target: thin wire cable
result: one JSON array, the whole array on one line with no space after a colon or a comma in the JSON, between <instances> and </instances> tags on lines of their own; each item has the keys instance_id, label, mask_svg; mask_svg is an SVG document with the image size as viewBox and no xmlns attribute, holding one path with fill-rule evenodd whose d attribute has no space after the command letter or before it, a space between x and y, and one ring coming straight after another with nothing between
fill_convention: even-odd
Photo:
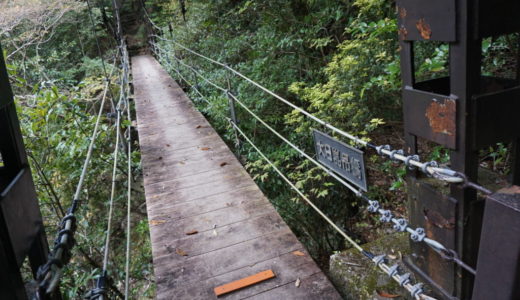
<instances>
[{"instance_id":1,"label":"thin wire cable","mask_svg":"<svg viewBox=\"0 0 520 300\"><path fill-rule=\"evenodd\" d=\"M471 273L476 274L475 270L464 263L459 259L457 253L453 250L447 248L439 242L430 238L426 237L426 234L422 228L415 228L410 227L408 222L404 219L395 218L393 214L388 210L380 209L379 202L369 198L355 187L347 182L317 161L294 144L278 132L252 111L241 101L237 97L227 90L219 86L203 76L193 68L181 62L185 66L190 67L192 71L206 81L222 91L223 91L243 108L247 112L279 138L304 157L349 189L357 196L366 201L369 205L368 210L373 213L380 213L382 222L393 223L396 230L403 232L405 231L409 233L411 239L416 242L424 242L436 252L440 254L446 260L451 261L462 267Z\"/></svg>"},{"instance_id":2,"label":"thin wire cable","mask_svg":"<svg viewBox=\"0 0 520 300\"><path fill-rule=\"evenodd\" d=\"M274 170L297 194L303 199L324 219L357 250L374 262L374 255L365 250L338 226L322 211L302 192L281 172L278 168L248 137L231 119L227 119L230 123L240 134ZM398 282L410 292L415 299L436 299L421 293L414 293L414 286L409 282L402 284L401 278L406 275L400 275L398 271L393 274L391 267L382 261L376 264L386 273L389 274L391 278Z\"/></svg>"},{"instance_id":3,"label":"thin wire cable","mask_svg":"<svg viewBox=\"0 0 520 300\"><path fill-rule=\"evenodd\" d=\"M127 131L128 133L127 147L128 153L127 171L128 175L127 182L127 228L126 247L125 270L125 300L128 300L129 290L130 256L131 238L131 202L132 194L131 196L132 180L132 150L131 143L132 145L131 129L132 119L131 110L131 106L128 97L126 97L127 105L127 119L129 123ZM125 47L124 49L125 53L125 65L129 66L128 65L128 53ZM128 84L128 70L126 70L126 81ZM126 83L127 95L129 94L128 87Z\"/></svg>"},{"instance_id":4,"label":"thin wire cable","mask_svg":"<svg viewBox=\"0 0 520 300\"><path fill-rule=\"evenodd\" d=\"M430 162L423 163L413 156L406 156L398 151L393 151L390 149L383 146L376 146L362 139L344 131L317 117L280 96L226 64L208 57L193 50L183 45L172 39L165 38L158 35L153 36L164 41L168 41L173 43L179 47L214 64L223 67L268 94L289 106L295 110L321 125L335 132L360 145L375 149L379 155L398 161L402 162L412 167L416 167L423 172L440 180L451 183L463 183L465 179L460 177L458 172L447 168L439 168L436 163Z\"/></svg>"},{"instance_id":5,"label":"thin wire cable","mask_svg":"<svg viewBox=\"0 0 520 300\"><path fill-rule=\"evenodd\" d=\"M167 60L166 63L169 68L174 69L180 78L189 85L191 89L192 89L200 96L202 100L208 104L213 104L208 100L206 98L200 91L197 87L197 85L194 85L187 80L186 79L181 73L178 69L173 66L170 61ZM157 54L156 55L160 56L160 53L158 53L155 51L153 52Z\"/></svg>"},{"instance_id":6,"label":"thin wire cable","mask_svg":"<svg viewBox=\"0 0 520 300\"><path fill-rule=\"evenodd\" d=\"M52 293L56 288L62 273L62 267L58 266L57 262L62 262L64 251L65 251L64 247L58 245L70 245L73 238L73 228L75 225L74 213L75 213L79 204L80 198L83 188L83 186L91 159L95 143L98 136L100 123L106 101L109 88L109 82L106 82L104 88L99 110L97 115L96 122L91 137L85 160L83 164L81 174L74 195L72 203L67 215L64 219L63 230L64 234L59 233L59 237L57 239L53 250L47 263L41 267L38 272L38 282L40 287L48 294ZM117 57L116 55L115 61L117 61Z\"/></svg>"},{"instance_id":7,"label":"thin wire cable","mask_svg":"<svg viewBox=\"0 0 520 300\"><path fill-rule=\"evenodd\" d=\"M117 111L116 130L116 140L114 152L114 159L112 177L111 189L109 205L109 211L108 216L106 237L105 244L104 252L103 265L102 271L106 273L107 269L109 256L110 240L112 223L113 213L113 206L114 202L117 183L117 173L119 149L120 137L118 133L119 129L121 125L121 112L118 107Z\"/></svg>"},{"instance_id":8,"label":"thin wire cable","mask_svg":"<svg viewBox=\"0 0 520 300\"><path fill-rule=\"evenodd\" d=\"M94 18L92 11L92 7L90 3L90 0L87 0L87 6L91 23L91 29L95 38L98 54L99 58L101 59L102 67L105 79L109 84L111 81L109 76L107 70L104 58L102 54L101 48L98 35L96 29ZM110 88L109 92L113 109L115 109L114 96L111 89Z\"/></svg>"}]
</instances>

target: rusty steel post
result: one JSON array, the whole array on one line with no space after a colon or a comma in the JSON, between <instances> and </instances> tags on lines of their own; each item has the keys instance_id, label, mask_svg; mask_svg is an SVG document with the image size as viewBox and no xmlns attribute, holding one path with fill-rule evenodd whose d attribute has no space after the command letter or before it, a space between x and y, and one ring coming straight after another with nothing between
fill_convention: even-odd
<instances>
[{"instance_id":1,"label":"rusty steel post","mask_svg":"<svg viewBox=\"0 0 520 300\"><path fill-rule=\"evenodd\" d=\"M512 0L397 0L397 6L403 87L403 103L406 150L410 155L418 152L418 137L438 144L450 150L450 168L465 174L470 181L478 182L479 168L478 154L480 150L500 142L515 143L512 153L512 182L517 183L520 178L520 150L517 145L520 138L520 125L517 115L520 110L520 69L517 78L513 79L484 76L481 71L482 59L482 40L488 37L520 32L520 2ZM484 208L483 201L478 201L476 191L462 185L442 186L427 178L421 178L416 172L410 171L408 175L409 209L412 225L426 228L428 235L458 253L462 261L473 267L477 264L480 235ZM417 274L436 282L438 295L445 298L447 292L462 299L470 299L472 295L474 276L442 258L430 249L422 245L412 243L412 256L408 261ZM417 82L415 77L414 48L419 43L434 42L449 44L449 76Z\"/></svg>"}]
</instances>

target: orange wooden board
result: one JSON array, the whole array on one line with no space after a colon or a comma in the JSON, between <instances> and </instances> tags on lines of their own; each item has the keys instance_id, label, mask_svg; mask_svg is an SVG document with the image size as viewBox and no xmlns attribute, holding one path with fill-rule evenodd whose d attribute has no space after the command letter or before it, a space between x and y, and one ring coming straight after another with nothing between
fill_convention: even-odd
<instances>
[{"instance_id":1,"label":"orange wooden board","mask_svg":"<svg viewBox=\"0 0 520 300\"><path fill-rule=\"evenodd\" d=\"M241 289L263 281L276 277L276 276L272 270L266 270L245 278L220 286L216 287L214 291L217 296L219 296Z\"/></svg>"}]
</instances>

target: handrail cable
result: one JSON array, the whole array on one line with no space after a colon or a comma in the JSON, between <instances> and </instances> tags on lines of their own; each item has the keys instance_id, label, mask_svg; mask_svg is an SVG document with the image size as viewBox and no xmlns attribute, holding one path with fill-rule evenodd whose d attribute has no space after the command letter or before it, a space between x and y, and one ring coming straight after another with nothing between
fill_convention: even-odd
<instances>
[{"instance_id":1,"label":"handrail cable","mask_svg":"<svg viewBox=\"0 0 520 300\"><path fill-rule=\"evenodd\" d=\"M97 279L95 287L90 290L85 297L92 300L103 300L106 296L106 284L108 280L108 266L110 246L110 241L116 185L117 181L116 179L118 166L118 162L120 143L123 139L121 131L121 119L125 109L127 113L127 119L131 122L128 84L129 80L129 59L125 41L123 37L119 9L115 0L112 3L116 20L116 39L117 47L121 56L121 66L122 72L119 78L120 90L119 100L115 109L117 114L116 129L116 140L114 152L114 159L108 217L104 251L102 273ZM129 134L126 147L127 153L127 165L128 169L127 180L127 219L125 265L125 292L124 297L128 300L129 287L130 242L131 218L130 214L131 194L131 135ZM125 144L121 143L122 148L125 148ZM121 107L126 104L126 107Z\"/></svg>"},{"instance_id":2,"label":"handrail cable","mask_svg":"<svg viewBox=\"0 0 520 300\"><path fill-rule=\"evenodd\" d=\"M227 118L230 123L240 134L257 152L290 187L303 199L324 219L358 251L373 262L389 276L407 290L414 299L435 299L435 298L425 295L422 288L423 284L422 283L412 284L410 278L411 274L409 273L400 274L399 268L397 264L390 266L387 264L386 255L379 255L377 256L364 249L352 238L347 234L338 226L322 211L301 191L283 174L280 170L248 137L231 119Z\"/></svg>"},{"instance_id":3,"label":"handrail cable","mask_svg":"<svg viewBox=\"0 0 520 300\"><path fill-rule=\"evenodd\" d=\"M392 150L389 145L381 145L377 146L342 130L319 118L292 103L288 100L280 96L226 64L208 57L193 50L183 45L172 39L165 38L158 35L153 36L165 41L171 42L179 47L218 66L225 68L261 90L282 102L291 107L298 112L306 116L312 120L350 140L357 144L374 149L380 156L404 163L407 167L420 170L422 172L439 180L451 183L460 183L467 187L475 188L485 194L491 194L491 191L481 186L469 181L465 175L452 169L439 167L439 164L435 161L425 162L421 162L418 155L404 155L404 150Z\"/></svg>"},{"instance_id":4,"label":"handrail cable","mask_svg":"<svg viewBox=\"0 0 520 300\"><path fill-rule=\"evenodd\" d=\"M111 186L111 191L109 201L109 210L108 214L107 227L105 237L105 242L102 267L101 274L97 279L96 283L96 287L89 291L84 298L91 299L103 300L106 295L106 285L108 278L108 273L107 271L109 255L110 243L110 238L112 227L113 210L115 195L116 185L117 181L116 179L118 166L118 159L120 144L120 136L118 133L121 123L121 111L119 105L116 110L117 117L115 129L116 129L116 140L113 157L114 157Z\"/></svg>"},{"instance_id":5,"label":"handrail cable","mask_svg":"<svg viewBox=\"0 0 520 300\"><path fill-rule=\"evenodd\" d=\"M202 100L208 104L210 104L212 103L208 100L206 98L200 91L197 87L197 85L194 85L187 80L178 69L173 67L167 56L166 58L167 60L166 62L169 67L174 69L179 77L185 82L200 96ZM158 53L154 50L152 51L156 54ZM194 73L194 74L198 76L198 75Z\"/></svg>"},{"instance_id":6,"label":"handrail cable","mask_svg":"<svg viewBox=\"0 0 520 300\"><path fill-rule=\"evenodd\" d=\"M126 99L127 119L129 123L127 129L127 160L128 158L127 165L128 170L127 171L128 175L127 180L127 217L126 240L125 272L125 300L128 300L129 290L130 255L131 237L131 206L132 194L131 196L132 188L132 144L131 125L132 121L131 108L128 95L130 94L128 83L125 88L127 95ZM124 54L125 66L128 67L124 70L125 74L126 82L129 82L129 77L128 69L129 61L127 47L123 48Z\"/></svg>"},{"instance_id":7,"label":"handrail cable","mask_svg":"<svg viewBox=\"0 0 520 300\"><path fill-rule=\"evenodd\" d=\"M50 254L47 262L38 269L37 276L37 280L39 287L38 294L51 294L56 288L60 278L63 266L70 260L70 251L75 243L73 235L76 229L76 220L75 213L78 207L84 183L92 155L95 143L98 136L99 127L108 92L110 83L107 81L105 84L99 110L94 128L91 137L85 160L83 164L81 174L76 188L71 206L68 210L60 225L60 230L55 240L54 247ZM115 63L117 60L117 55L116 53ZM113 74L114 67L111 74Z\"/></svg>"},{"instance_id":8,"label":"handrail cable","mask_svg":"<svg viewBox=\"0 0 520 300\"><path fill-rule=\"evenodd\" d=\"M88 10L89 14L89 18L91 23L91 29L95 38L98 54L98 55L101 60L102 67L105 78L105 80L110 84L111 80L108 74L104 58L102 54L101 48L98 35L96 29L94 18L92 11L92 6L90 2L90 0L86 0ZM114 100L115 98L111 89L109 91L112 108L115 110L115 105Z\"/></svg>"},{"instance_id":9,"label":"handrail cable","mask_svg":"<svg viewBox=\"0 0 520 300\"><path fill-rule=\"evenodd\" d=\"M380 206L379 201L370 199L362 192L349 183L344 180L329 169L317 161L295 145L269 125L262 119L248 108L240 99L224 88L213 82L202 75L195 69L181 61L180 63L190 68L193 72L216 88L224 92L241 106L252 116L273 133L301 155L310 161L329 175L338 181L350 190L357 196L366 201L369 205L367 210L372 213L379 213L381 216L380 220L383 222L392 223L395 230L402 232L408 232L412 240L416 242L424 242L444 259L448 261L452 261L465 269L470 273L475 274L475 270L460 260L457 253L434 240L427 237L424 228L413 228L409 226L409 222L403 218L395 218L391 211L382 209ZM175 60L179 58L174 55Z\"/></svg>"}]
</instances>

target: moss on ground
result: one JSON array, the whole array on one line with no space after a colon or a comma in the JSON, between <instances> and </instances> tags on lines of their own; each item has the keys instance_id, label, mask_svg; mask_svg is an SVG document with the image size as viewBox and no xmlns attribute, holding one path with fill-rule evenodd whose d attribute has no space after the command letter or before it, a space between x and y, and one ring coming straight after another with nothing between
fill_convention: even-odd
<instances>
[{"instance_id":1,"label":"moss on ground","mask_svg":"<svg viewBox=\"0 0 520 300\"><path fill-rule=\"evenodd\" d=\"M354 249L349 249L336 254L332 255L330 259L330 268L329 275L332 281L344 299L366 300L371 299L389 299L380 296L380 292L393 295L401 295L400 299L407 299L407 292L385 274L370 261ZM365 249L375 254L379 254L386 253L391 265L397 263L404 269L404 265L401 261L402 257L410 253L408 235L401 233L393 233L384 236L377 240L363 245Z\"/></svg>"}]
</instances>

